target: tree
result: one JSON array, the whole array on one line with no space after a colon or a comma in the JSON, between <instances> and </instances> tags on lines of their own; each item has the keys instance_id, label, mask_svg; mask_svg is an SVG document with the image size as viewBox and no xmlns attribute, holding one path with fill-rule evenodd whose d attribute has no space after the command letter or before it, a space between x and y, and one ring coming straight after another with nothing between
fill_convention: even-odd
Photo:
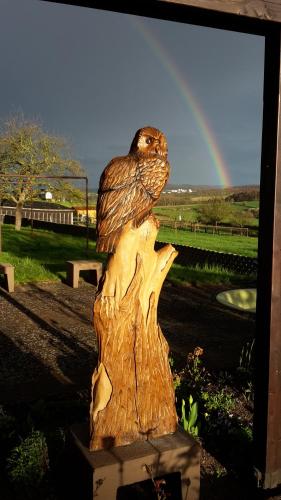
<instances>
[{"instance_id":1,"label":"tree","mask_svg":"<svg viewBox=\"0 0 281 500\"><path fill-rule=\"evenodd\" d=\"M230 195L226 198L226 201L234 202L251 201L255 200L259 200L260 196L259 189L252 189L248 188L243 191L237 193L237 192Z\"/></svg>"},{"instance_id":2,"label":"tree","mask_svg":"<svg viewBox=\"0 0 281 500\"><path fill-rule=\"evenodd\" d=\"M252 212L249 210L240 210L242 211L237 210L233 216L232 222L235 226L239 225L237 226L243 227L252 225L253 221L253 217L254 219Z\"/></svg>"},{"instance_id":3,"label":"tree","mask_svg":"<svg viewBox=\"0 0 281 500\"><path fill-rule=\"evenodd\" d=\"M50 181L39 180L32 176L40 175L48 176L58 176L69 175L80 176L85 175L83 169L79 163L71 158L69 149L66 141L62 138L45 133L40 124L36 122L26 120L22 117L16 116L5 122L0 133L0 198L7 197L16 203L16 213L15 228L20 231L22 216L22 210L25 201L38 195L40 183L51 190L56 196L61 195L65 196L70 193L73 198L82 194L73 184L62 179L57 179ZM25 178L15 177L1 177L1 174L17 174L26 176Z\"/></svg>"},{"instance_id":4,"label":"tree","mask_svg":"<svg viewBox=\"0 0 281 500\"><path fill-rule=\"evenodd\" d=\"M223 199L218 197L214 197L209 199L207 203L202 204L197 210L197 217L199 221L205 224L217 224L230 217L232 209L231 204Z\"/></svg>"}]
</instances>

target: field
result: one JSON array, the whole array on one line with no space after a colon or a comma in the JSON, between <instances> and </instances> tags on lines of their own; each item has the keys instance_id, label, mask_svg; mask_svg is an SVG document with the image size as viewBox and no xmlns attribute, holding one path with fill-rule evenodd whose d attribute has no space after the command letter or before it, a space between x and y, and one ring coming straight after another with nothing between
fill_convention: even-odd
<instances>
[{"instance_id":1,"label":"field","mask_svg":"<svg viewBox=\"0 0 281 500\"><path fill-rule=\"evenodd\" d=\"M158 241L171 243L227 253L231 253L256 258L258 243L257 234L259 201L242 201L227 203L232 207L220 225L234 225L239 219L239 213L249 211L251 218L245 221L251 225L251 237L236 235L203 233L198 231L192 232L186 228L174 229L175 223L190 223L197 220L200 207L206 203L210 197L225 199L233 192L228 190L205 190L194 193L174 193L162 195L159 201L163 205L155 206L154 213L162 223L158 236ZM15 278L17 283L60 280L66 278L66 261L70 260L90 258L104 261L105 255L95 254L95 241L90 241L88 255L86 251L86 242L84 238L38 230L32 231L28 228L24 228L19 232L14 231L13 226L3 225L3 251L1 257L1 262L9 262L15 266ZM168 275L170 279L176 281L215 283L232 281L236 279L232 274L224 270L216 268L184 268L175 264ZM92 192L90 201L95 203L97 195Z\"/></svg>"},{"instance_id":2,"label":"field","mask_svg":"<svg viewBox=\"0 0 281 500\"><path fill-rule=\"evenodd\" d=\"M251 201L236 202L232 204L234 205L232 206L243 209L250 208L258 209L259 207L259 201L257 200L253 200Z\"/></svg>"},{"instance_id":3,"label":"field","mask_svg":"<svg viewBox=\"0 0 281 500\"><path fill-rule=\"evenodd\" d=\"M198 211L202 205L199 201L195 203L160 206L156 206L153 211L160 221L162 220L174 222L180 220L189 223L197 221ZM238 215L242 212L253 209L258 210L259 206L259 201L253 200L255 201L249 201L237 202L231 203L231 213L223 219L222 224L235 225L236 215ZM258 218L253 216L245 226L256 228L258 227Z\"/></svg>"},{"instance_id":4,"label":"field","mask_svg":"<svg viewBox=\"0 0 281 500\"><path fill-rule=\"evenodd\" d=\"M161 219L166 220L174 221L179 220L179 216L181 216L183 221L188 222L193 222L196 218L197 213L195 205L178 205L176 206L162 206L156 207L152 210L161 222Z\"/></svg>"},{"instance_id":5,"label":"field","mask_svg":"<svg viewBox=\"0 0 281 500\"><path fill-rule=\"evenodd\" d=\"M15 277L16 283L22 283L46 281L58 281L66 278L66 260L87 259L105 260L105 255L96 253L94 240L89 242L89 250L87 255L85 238L55 233L43 230L32 230L28 228L23 228L17 233L11 225L2 225L2 242L3 250L0 261L12 263L15 267ZM214 250L221 249L219 242L223 241L223 248L233 251L235 241L237 240L237 248L243 249L244 254L256 255L254 247L255 242L253 238L239 237L227 237L195 234L190 232L177 230L175 239L175 231L163 228L159 232L159 241L175 241L186 244L200 245ZM169 279L174 282L203 283L231 283L242 281L240 277L226 270L216 267L215 268L185 267L174 264L169 273ZM253 248L249 248L246 253L244 249L247 243L252 244ZM192 243L190 236L197 237ZM228 239L228 247L226 243Z\"/></svg>"},{"instance_id":6,"label":"field","mask_svg":"<svg viewBox=\"0 0 281 500\"><path fill-rule=\"evenodd\" d=\"M254 237L238 236L233 236L201 233L197 232L193 232L181 229L176 229L165 227L161 227L157 239L160 241L190 246L228 253L232 253L257 258L258 238Z\"/></svg>"}]
</instances>

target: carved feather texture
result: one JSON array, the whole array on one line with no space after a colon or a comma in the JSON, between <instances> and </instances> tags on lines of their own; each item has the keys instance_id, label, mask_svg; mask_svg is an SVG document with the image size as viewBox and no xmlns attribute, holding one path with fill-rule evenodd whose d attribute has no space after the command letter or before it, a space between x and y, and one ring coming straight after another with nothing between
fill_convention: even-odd
<instances>
[{"instance_id":1,"label":"carved feather texture","mask_svg":"<svg viewBox=\"0 0 281 500\"><path fill-rule=\"evenodd\" d=\"M131 146L128 156L114 158L107 166L101 176L98 194L97 211L97 243L96 248L98 252L114 253L119 240L122 229L128 221L132 221L136 228L145 221L159 197L168 179L170 167L167 158L167 144L164 134L158 130L151 127L146 127L137 131Z\"/></svg>"}]
</instances>

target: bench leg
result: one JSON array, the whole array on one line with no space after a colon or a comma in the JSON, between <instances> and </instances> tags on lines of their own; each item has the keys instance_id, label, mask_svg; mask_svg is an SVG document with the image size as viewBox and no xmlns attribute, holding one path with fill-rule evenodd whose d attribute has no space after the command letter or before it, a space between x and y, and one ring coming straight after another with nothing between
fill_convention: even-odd
<instances>
[{"instance_id":1,"label":"bench leg","mask_svg":"<svg viewBox=\"0 0 281 500\"><path fill-rule=\"evenodd\" d=\"M91 271L91 281L98 286L99 281L102 275L102 271L99 269L95 269Z\"/></svg>"},{"instance_id":2,"label":"bench leg","mask_svg":"<svg viewBox=\"0 0 281 500\"><path fill-rule=\"evenodd\" d=\"M79 271L78 267L71 264L68 264L67 269L67 281L70 286L74 288L78 288L79 278Z\"/></svg>"},{"instance_id":3,"label":"bench leg","mask_svg":"<svg viewBox=\"0 0 281 500\"><path fill-rule=\"evenodd\" d=\"M6 270L5 275L5 281L6 287L9 293L15 292L14 291L14 269L12 268L10 268Z\"/></svg>"},{"instance_id":4,"label":"bench leg","mask_svg":"<svg viewBox=\"0 0 281 500\"><path fill-rule=\"evenodd\" d=\"M79 274L80 272L78 267L77 266L73 266L72 275L72 284L73 288L78 288L79 282Z\"/></svg>"}]
</instances>

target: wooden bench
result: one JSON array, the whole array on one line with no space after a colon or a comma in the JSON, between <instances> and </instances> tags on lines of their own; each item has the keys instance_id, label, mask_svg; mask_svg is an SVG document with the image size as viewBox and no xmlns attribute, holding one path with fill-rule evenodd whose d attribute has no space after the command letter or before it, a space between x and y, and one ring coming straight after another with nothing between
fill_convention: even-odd
<instances>
[{"instance_id":1,"label":"wooden bench","mask_svg":"<svg viewBox=\"0 0 281 500\"><path fill-rule=\"evenodd\" d=\"M0 263L0 273L4 274L5 282L5 286L9 293L14 292L14 266L8 263Z\"/></svg>"},{"instance_id":2,"label":"wooden bench","mask_svg":"<svg viewBox=\"0 0 281 500\"><path fill-rule=\"evenodd\" d=\"M74 288L78 288L79 280L79 274L81 270L95 271L96 277L96 284L97 286L102 274L103 270L103 266L101 262L90 260L92 261L84 260L76 260L74 261L67 261L67 283Z\"/></svg>"}]
</instances>

